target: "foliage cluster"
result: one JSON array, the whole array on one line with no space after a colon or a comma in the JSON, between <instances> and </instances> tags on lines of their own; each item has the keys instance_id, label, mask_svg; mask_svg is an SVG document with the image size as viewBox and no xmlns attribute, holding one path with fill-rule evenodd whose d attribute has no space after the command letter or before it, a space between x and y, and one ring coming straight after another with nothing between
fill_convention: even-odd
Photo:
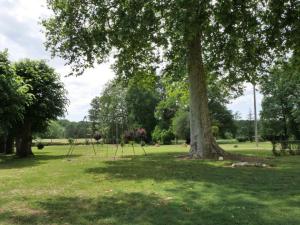
<instances>
[{"instance_id":1,"label":"foliage cluster","mask_svg":"<svg viewBox=\"0 0 300 225\"><path fill-rule=\"evenodd\" d=\"M13 153L14 139L16 143L16 154L21 157L32 155L31 146L33 137L33 133L45 131L51 120L56 119L64 114L66 105L68 101L66 97L66 92L63 85L60 81L58 74L42 60L32 60L26 59L13 63L8 60L8 52L0 52L0 89L1 93L0 98L0 152L9 153Z\"/></svg>"}]
</instances>

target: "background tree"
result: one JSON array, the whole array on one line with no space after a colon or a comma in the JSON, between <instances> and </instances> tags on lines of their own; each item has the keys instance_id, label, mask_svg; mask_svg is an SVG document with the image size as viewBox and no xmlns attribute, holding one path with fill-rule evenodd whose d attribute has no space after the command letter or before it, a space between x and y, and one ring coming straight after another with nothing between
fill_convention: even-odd
<instances>
[{"instance_id":1,"label":"background tree","mask_svg":"<svg viewBox=\"0 0 300 225\"><path fill-rule=\"evenodd\" d=\"M268 136L280 136L286 140L292 137L295 139L300 140L300 72L298 64L298 61L293 58L289 62L278 65L273 69L270 76L262 82L261 90L264 95L262 106L261 117L263 129L263 135Z\"/></svg>"},{"instance_id":2,"label":"background tree","mask_svg":"<svg viewBox=\"0 0 300 225\"><path fill-rule=\"evenodd\" d=\"M105 136L105 137L109 142L114 143L118 140L119 141L121 136L124 131L128 129L128 121L127 119L128 115L126 101L126 95L127 91L121 82L116 81L118 80L114 80L108 83L107 83L103 91L99 97L95 97L92 101L91 109L89 111L89 116L90 120L93 119L93 123L97 124L96 129L98 131ZM97 104L93 104L96 102L97 100Z\"/></svg>"},{"instance_id":3,"label":"background tree","mask_svg":"<svg viewBox=\"0 0 300 225\"><path fill-rule=\"evenodd\" d=\"M84 131L84 127L80 127L78 126L78 122L75 122L64 119L60 119L62 120L58 120L59 124L63 127L65 131L64 132L64 136L61 138L78 138L77 132L78 134L78 129L83 129ZM81 131L79 132L81 133L85 133L87 132ZM83 136L82 138L84 138Z\"/></svg>"},{"instance_id":4,"label":"background tree","mask_svg":"<svg viewBox=\"0 0 300 225\"><path fill-rule=\"evenodd\" d=\"M96 96L98 97L93 98L90 104L90 108L88 112L89 120L91 121L92 129L93 133L95 133L101 124L99 124L99 110L101 106L100 97Z\"/></svg>"},{"instance_id":5,"label":"background tree","mask_svg":"<svg viewBox=\"0 0 300 225\"><path fill-rule=\"evenodd\" d=\"M58 121L53 120L49 122L48 126L46 131L38 135L42 138L55 139L64 138L65 134L65 129Z\"/></svg>"},{"instance_id":6,"label":"background tree","mask_svg":"<svg viewBox=\"0 0 300 225\"><path fill-rule=\"evenodd\" d=\"M185 140L187 144L190 144L190 131L189 116L189 112L185 110L178 110L175 115L175 116L172 121L172 129L177 138Z\"/></svg>"},{"instance_id":7,"label":"background tree","mask_svg":"<svg viewBox=\"0 0 300 225\"><path fill-rule=\"evenodd\" d=\"M66 92L63 85L60 81L57 73L43 61L36 61L28 59L15 63L16 74L23 79L24 83L30 86L29 93L34 96L34 98L30 105L26 105L22 122L17 123L14 128L16 131L16 152L18 156L25 157L33 154L31 150L32 138L32 133L45 131L50 121L56 119L64 114L66 105L68 101L66 97Z\"/></svg>"},{"instance_id":8,"label":"background tree","mask_svg":"<svg viewBox=\"0 0 300 225\"><path fill-rule=\"evenodd\" d=\"M159 101L159 94L157 88L157 77L153 74L150 75L146 74L140 74L135 76L129 80L126 95L126 103L128 114L128 123L129 129L134 130L141 127L145 129L147 134L146 142L151 140L151 135L157 123L156 119L154 115L155 109Z\"/></svg>"},{"instance_id":9,"label":"background tree","mask_svg":"<svg viewBox=\"0 0 300 225\"><path fill-rule=\"evenodd\" d=\"M161 83L162 88L161 93L161 100L156 109L156 116L158 123L155 136L158 136L157 131L166 132L170 130L180 138L186 139L189 143L190 138L187 139L183 133L190 134L190 132L186 132L185 127L190 128L189 119L189 95L187 81L177 80L177 81L169 77L163 77ZM229 89L224 86L221 90L217 90L217 87L223 87L222 83L216 81L211 75L208 84L208 91L209 103L208 101L210 115L212 119L212 126L218 127L218 137L225 138L225 134L231 134L231 136L235 136L236 129L231 111L226 108L226 104L231 98L236 97L231 95ZM184 129L181 131L178 129Z\"/></svg>"},{"instance_id":10,"label":"background tree","mask_svg":"<svg viewBox=\"0 0 300 225\"><path fill-rule=\"evenodd\" d=\"M26 105L29 104L33 97L28 93L29 86L25 84L20 77L16 76L15 71L11 63L8 59L8 51L4 51L0 53L0 115L0 152L9 154L13 152L13 135L11 129L16 123L22 121L25 108Z\"/></svg>"},{"instance_id":11,"label":"background tree","mask_svg":"<svg viewBox=\"0 0 300 225\"><path fill-rule=\"evenodd\" d=\"M207 70L218 75L218 79L224 79L235 91L244 80L254 82L257 77L270 62L269 58L272 52L267 41L272 39L274 31L281 31L281 27L287 22L293 29L287 29L283 37L294 43L298 40L296 34L299 30L299 24L294 22L299 16L299 7L296 1L281 0L282 10L277 14L278 7L274 7L277 1L240 1L232 0L212 1L208 0L198 1L142 1L138 0L126 1L66 1L48 0L48 6L53 12L53 16L42 22L46 28L47 41L46 45L54 55L59 55L69 62L73 67L75 73L80 74L85 68L94 66L94 62L102 63L111 53L116 57L115 70L121 76L131 76L136 71L154 71L162 61L174 76L179 75L188 75L190 96L191 156L204 158L216 155L224 155L224 151L217 145L211 131L211 122L208 107L207 80ZM290 11L293 15L279 21L280 26L273 30L277 15L288 15ZM274 48L280 45L275 43Z\"/></svg>"}]
</instances>

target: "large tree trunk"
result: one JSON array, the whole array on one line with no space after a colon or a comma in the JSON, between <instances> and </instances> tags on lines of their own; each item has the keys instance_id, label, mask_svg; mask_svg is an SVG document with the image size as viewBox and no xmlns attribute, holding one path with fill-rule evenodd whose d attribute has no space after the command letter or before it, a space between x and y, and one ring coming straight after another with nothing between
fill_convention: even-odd
<instances>
[{"instance_id":1,"label":"large tree trunk","mask_svg":"<svg viewBox=\"0 0 300 225\"><path fill-rule=\"evenodd\" d=\"M191 157L200 158L211 158L223 155L225 154L224 150L218 146L212 133L210 117L208 106L207 86L206 79L206 74L203 65L202 55L201 40L201 34L199 33L192 39L187 47L187 66L189 79L190 97L190 122L191 140L190 147L191 145L190 153Z\"/></svg>"},{"instance_id":2,"label":"large tree trunk","mask_svg":"<svg viewBox=\"0 0 300 225\"><path fill-rule=\"evenodd\" d=\"M3 136L0 136L0 153L5 153L6 145L6 138L3 134Z\"/></svg>"},{"instance_id":3,"label":"large tree trunk","mask_svg":"<svg viewBox=\"0 0 300 225\"><path fill-rule=\"evenodd\" d=\"M14 151L14 139L13 135L9 134L7 137L6 142L5 154L12 154Z\"/></svg>"},{"instance_id":4,"label":"large tree trunk","mask_svg":"<svg viewBox=\"0 0 300 225\"><path fill-rule=\"evenodd\" d=\"M24 121L24 123L20 129L18 129L18 133L16 139L16 152L17 156L22 157L26 157L31 156L33 155L31 147L32 143L32 137L31 126L31 122L29 121Z\"/></svg>"}]
</instances>

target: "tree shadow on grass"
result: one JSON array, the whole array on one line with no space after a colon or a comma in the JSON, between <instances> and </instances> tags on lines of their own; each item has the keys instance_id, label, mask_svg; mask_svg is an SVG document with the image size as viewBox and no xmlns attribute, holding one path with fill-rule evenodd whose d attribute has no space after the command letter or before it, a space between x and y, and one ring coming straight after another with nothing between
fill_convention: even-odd
<instances>
[{"instance_id":1,"label":"tree shadow on grass","mask_svg":"<svg viewBox=\"0 0 300 225\"><path fill-rule=\"evenodd\" d=\"M23 213L14 212L4 215L0 210L0 222L9 222L22 225L29 224L33 225L40 224L70 224L74 225L81 224L112 225L182 225L193 225L197 224L210 225L225 225L240 224L257 225L300 224L300 217L288 218L284 218L279 215L275 215L272 217L266 217L265 215L272 212L263 203L237 198L223 198L224 194L216 193L215 200L207 204L193 201L193 199L187 199L183 202L161 197L157 195L148 195L141 193L120 193L112 196L105 196L100 198L64 197L56 197L36 202L35 205L36 209L28 209L28 211Z\"/></svg>"},{"instance_id":2,"label":"tree shadow on grass","mask_svg":"<svg viewBox=\"0 0 300 225\"><path fill-rule=\"evenodd\" d=\"M180 153L160 153L156 154L151 154L147 156L136 156L129 160L106 161L105 166L86 169L87 173L106 175L110 178L133 181L151 179L157 182L161 182L173 180L177 181L182 184L188 184L191 182L203 182L208 185L212 184L231 189L239 193L244 193L266 197L273 196L284 198L294 194L300 194L299 188L300 182L300 178L299 173L300 165L291 169L265 168L233 168L222 165L222 162L215 162L207 160L181 160L176 157Z\"/></svg>"},{"instance_id":3,"label":"tree shadow on grass","mask_svg":"<svg viewBox=\"0 0 300 225\"><path fill-rule=\"evenodd\" d=\"M72 155L67 158L66 155L49 155L48 152L43 152L27 158L19 158L14 155L1 155L0 153L0 169L11 169L35 166L46 163L46 161L62 159L68 159L80 157L82 155L76 154Z\"/></svg>"}]
</instances>

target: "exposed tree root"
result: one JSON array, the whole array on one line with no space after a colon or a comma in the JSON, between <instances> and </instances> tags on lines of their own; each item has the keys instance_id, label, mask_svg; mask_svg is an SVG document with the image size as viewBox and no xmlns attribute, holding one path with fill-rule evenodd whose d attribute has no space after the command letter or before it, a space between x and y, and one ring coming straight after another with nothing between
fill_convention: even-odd
<instances>
[{"instance_id":1,"label":"exposed tree root","mask_svg":"<svg viewBox=\"0 0 300 225\"><path fill-rule=\"evenodd\" d=\"M214 142L212 143L211 152L210 150L211 154L210 155L204 158L205 157L201 157L197 151L195 152L192 151L192 147L189 153L185 155L178 156L178 158L185 159L205 159L220 160L220 156L222 160L226 160L243 162L247 162L260 163L264 162L269 158L265 158L253 156L247 156L239 154L236 154L230 153L226 151L219 146L218 146L216 142Z\"/></svg>"}]
</instances>

